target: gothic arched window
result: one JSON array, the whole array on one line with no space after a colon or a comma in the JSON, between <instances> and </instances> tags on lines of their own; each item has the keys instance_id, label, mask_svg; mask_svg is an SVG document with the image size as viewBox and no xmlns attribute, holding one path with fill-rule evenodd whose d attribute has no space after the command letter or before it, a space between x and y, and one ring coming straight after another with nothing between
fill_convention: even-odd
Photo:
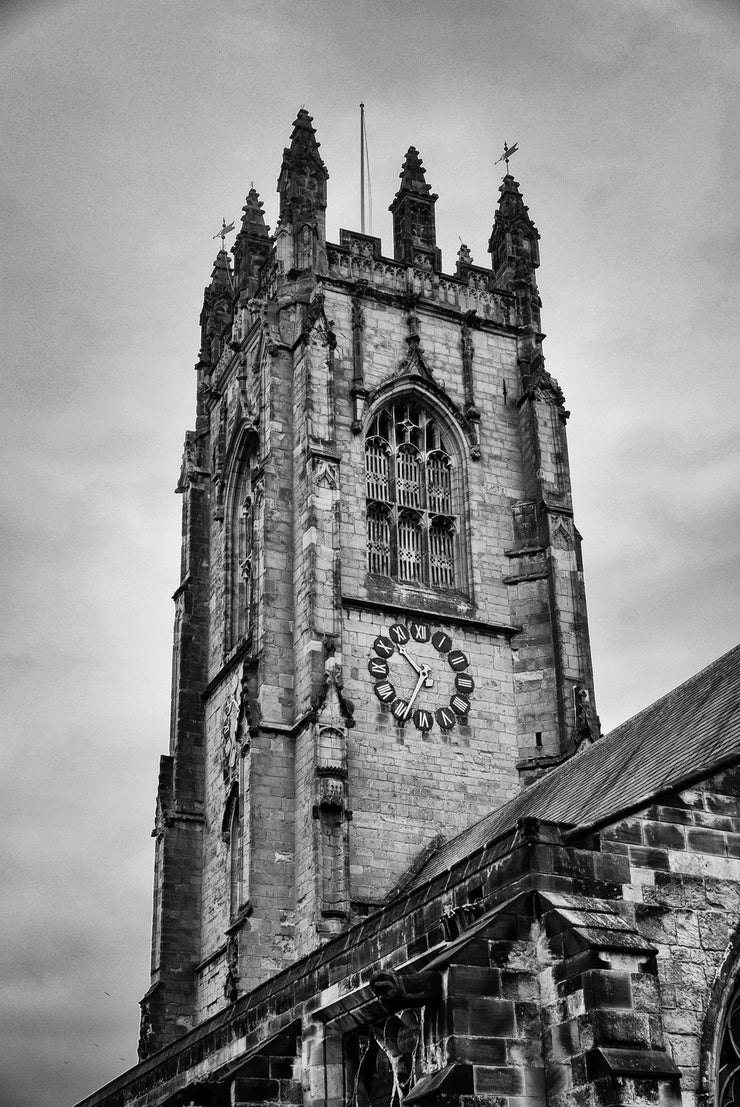
<instances>
[{"instance_id":1,"label":"gothic arched window","mask_svg":"<svg viewBox=\"0 0 740 1107\"><path fill-rule=\"evenodd\" d=\"M403 583L416 583L444 589L460 588L457 493L452 441L439 422L422 404L410 399L393 401L373 417L365 442L366 477L367 565L369 573L392 577Z\"/></svg>"}]
</instances>

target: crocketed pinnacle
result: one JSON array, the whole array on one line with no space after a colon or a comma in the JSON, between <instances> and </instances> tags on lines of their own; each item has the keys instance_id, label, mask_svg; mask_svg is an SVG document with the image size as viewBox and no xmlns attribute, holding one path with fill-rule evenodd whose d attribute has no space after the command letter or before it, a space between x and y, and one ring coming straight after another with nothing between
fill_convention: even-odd
<instances>
[{"instance_id":1,"label":"crocketed pinnacle","mask_svg":"<svg viewBox=\"0 0 740 1107\"><path fill-rule=\"evenodd\" d=\"M397 193L397 197L409 192L425 196L431 193L431 187L426 181L424 167L418 152L414 146L410 146L408 150L400 173L401 185Z\"/></svg>"},{"instance_id":2,"label":"crocketed pinnacle","mask_svg":"<svg viewBox=\"0 0 740 1107\"><path fill-rule=\"evenodd\" d=\"M283 168L293 168L309 159L328 179L328 173L319 152L320 143L315 139L316 131L313 125L313 118L305 108L301 108L293 124L293 129L290 139L290 147L284 150Z\"/></svg>"},{"instance_id":3,"label":"crocketed pinnacle","mask_svg":"<svg viewBox=\"0 0 740 1107\"><path fill-rule=\"evenodd\" d=\"M519 183L508 173L504 178L499 188L500 197L494 219L494 230L497 224L502 224L504 229L508 229L515 224L524 224L532 230L539 239L536 227L529 215L529 210L521 196Z\"/></svg>"},{"instance_id":4,"label":"crocketed pinnacle","mask_svg":"<svg viewBox=\"0 0 740 1107\"><path fill-rule=\"evenodd\" d=\"M232 287L231 274L231 269L228 256L225 250L220 250L217 255L214 264L211 276L211 283L210 287L213 292L222 291L229 293Z\"/></svg>"},{"instance_id":5,"label":"crocketed pinnacle","mask_svg":"<svg viewBox=\"0 0 740 1107\"><path fill-rule=\"evenodd\" d=\"M269 237L269 228L265 223L263 205L255 188L251 187L242 210L243 214L241 228L239 234L244 236L265 238Z\"/></svg>"}]
</instances>

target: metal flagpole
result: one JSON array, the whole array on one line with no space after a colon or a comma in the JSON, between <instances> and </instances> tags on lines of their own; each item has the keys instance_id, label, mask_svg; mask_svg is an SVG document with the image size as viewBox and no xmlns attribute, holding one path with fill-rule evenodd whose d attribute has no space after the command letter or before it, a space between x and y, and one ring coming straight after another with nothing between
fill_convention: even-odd
<instances>
[{"instance_id":1,"label":"metal flagpole","mask_svg":"<svg viewBox=\"0 0 740 1107\"><path fill-rule=\"evenodd\" d=\"M364 103L360 102L360 190L361 222L361 233L365 234L365 149L364 126Z\"/></svg>"},{"instance_id":2,"label":"metal flagpole","mask_svg":"<svg viewBox=\"0 0 740 1107\"><path fill-rule=\"evenodd\" d=\"M368 233L372 236L372 195L371 178L369 158L369 153L364 112L363 113L363 130L365 159L367 182L368 216L367 221Z\"/></svg>"}]
</instances>

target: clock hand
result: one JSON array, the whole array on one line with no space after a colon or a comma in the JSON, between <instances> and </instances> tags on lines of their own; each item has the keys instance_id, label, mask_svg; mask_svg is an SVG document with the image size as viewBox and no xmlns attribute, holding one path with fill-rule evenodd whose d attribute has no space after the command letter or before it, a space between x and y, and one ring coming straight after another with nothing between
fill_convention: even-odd
<instances>
[{"instance_id":1,"label":"clock hand","mask_svg":"<svg viewBox=\"0 0 740 1107\"><path fill-rule=\"evenodd\" d=\"M408 701L404 717L407 718L410 714L413 703L426 679L424 671L421 671L414 689Z\"/></svg>"},{"instance_id":2,"label":"clock hand","mask_svg":"<svg viewBox=\"0 0 740 1107\"><path fill-rule=\"evenodd\" d=\"M421 667L417 663L411 656L404 645L399 644L397 647L398 652L410 663L417 673L421 673Z\"/></svg>"},{"instance_id":3,"label":"clock hand","mask_svg":"<svg viewBox=\"0 0 740 1107\"><path fill-rule=\"evenodd\" d=\"M424 677L424 687L432 687L434 682L430 675L430 670L428 666L424 665L420 666L412 657L404 645L397 646L398 651L411 665L417 673Z\"/></svg>"}]
</instances>

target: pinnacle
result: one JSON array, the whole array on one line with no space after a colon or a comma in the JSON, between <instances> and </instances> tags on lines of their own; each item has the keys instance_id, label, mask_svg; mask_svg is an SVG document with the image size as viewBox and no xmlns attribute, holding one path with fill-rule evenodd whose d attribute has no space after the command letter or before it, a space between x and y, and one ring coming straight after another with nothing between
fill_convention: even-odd
<instances>
[{"instance_id":1,"label":"pinnacle","mask_svg":"<svg viewBox=\"0 0 740 1107\"><path fill-rule=\"evenodd\" d=\"M499 189L500 194L494 221L498 223L502 220L509 222L513 219L522 220L534 230L536 230L534 223L528 213L529 209L522 198L519 182L510 174L506 174L503 179Z\"/></svg>"},{"instance_id":2,"label":"pinnacle","mask_svg":"<svg viewBox=\"0 0 740 1107\"><path fill-rule=\"evenodd\" d=\"M400 173L401 185L399 192L410 191L426 195L431 192L431 187L425 180L425 170L417 149L413 146L410 146L405 156L404 162Z\"/></svg>"},{"instance_id":3,"label":"pinnacle","mask_svg":"<svg viewBox=\"0 0 740 1107\"><path fill-rule=\"evenodd\" d=\"M315 138L316 131L313 125L313 118L303 106L299 111L296 118L293 123L293 131L291 135L291 142L295 141L299 137L304 140L317 147L320 145Z\"/></svg>"},{"instance_id":4,"label":"pinnacle","mask_svg":"<svg viewBox=\"0 0 740 1107\"><path fill-rule=\"evenodd\" d=\"M467 244L461 242L457 255L458 265L462 264L473 265L473 259L471 251Z\"/></svg>"},{"instance_id":5,"label":"pinnacle","mask_svg":"<svg viewBox=\"0 0 740 1107\"><path fill-rule=\"evenodd\" d=\"M225 250L221 249L218 253L215 260L211 276L211 288L215 289L222 288L231 291L231 272L228 255Z\"/></svg>"},{"instance_id":6,"label":"pinnacle","mask_svg":"<svg viewBox=\"0 0 740 1107\"><path fill-rule=\"evenodd\" d=\"M265 224L263 208L263 204L256 190L252 184L242 209L243 214L240 234L263 237L268 237L269 229Z\"/></svg>"},{"instance_id":7,"label":"pinnacle","mask_svg":"<svg viewBox=\"0 0 740 1107\"><path fill-rule=\"evenodd\" d=\"M307 160L312 161L318 170L326 179L329 175L318 151L320 145L315 136L316 132L313 126L313 118L305 108L301 108L293 124L293 130L290 137L290 146L284 150L283 161L283 169L288 162L296 165Z\"/></svg>"},{"instance_id":8,"label":"pinnacle","mask_svg":"<svg viewBox=\"0 0 740 1107\"><path fill-rule=\"evenodd\" d=\"M521 207L526 211L529 209L524 205L519 183L511 174L507 174L503 178L498 190L500 194L499 205L506 199L510 197L510 202L514 203Z\"/></svg>"}]
</instances>

